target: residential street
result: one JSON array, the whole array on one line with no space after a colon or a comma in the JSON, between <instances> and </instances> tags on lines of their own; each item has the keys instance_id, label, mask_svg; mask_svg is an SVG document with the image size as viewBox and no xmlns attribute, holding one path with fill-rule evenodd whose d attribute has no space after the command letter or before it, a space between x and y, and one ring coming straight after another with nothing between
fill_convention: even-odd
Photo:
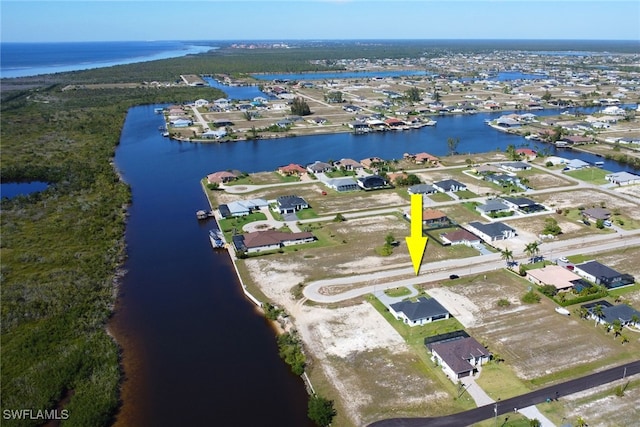
<instances>
[{"instance_id":1,"label":"residential street","mask_svg":"<svg viewBox=\"0 0 640 427\"><path fill-rule=\"evenodd\" d=\"M320 280L311 282L304 288L303 293L306 298L313 301L323 303L333 303L346 300L390 288L417 284L447 279L452 273L460 276L471 275L504 268L505 262L499 253L468 258L463 262L459 259L450 259L438 262L428 263L429 248L428 244L419 275L407 279L393 280L398 276L413 275L408 253L406 267L372 273ZM544 252L552 251L556 257L603 252L630 246L640 245L640 230L636 230L625 235L616 236L606 235L597 235L562 241L544 243ZM320 290L325 287L351 285L356 285L362 283L361 287L335 294L327 295ZM402 245L398 250L406 250Z\"/></svg>"}]
</instances>

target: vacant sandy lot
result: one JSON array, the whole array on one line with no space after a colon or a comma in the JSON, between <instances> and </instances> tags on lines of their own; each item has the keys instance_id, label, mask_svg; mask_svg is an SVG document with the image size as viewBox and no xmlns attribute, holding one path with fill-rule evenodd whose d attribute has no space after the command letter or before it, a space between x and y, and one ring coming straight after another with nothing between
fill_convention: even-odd
<instances>
[{"instance_id":1,"label":"vacant sandy lot","mask_svg":"<svg viewBox=\"0 0 640 427\"><path fill-rule=\"evenodd\" d=\"M635 219L640 219L640 209L638 209L638 204L606 193L601 191L590 189L581 189L574 191L565 191L554 193L542 194L536 195L535 199L547 206L555 209L576 208L582 206L586 208L595 207L600 207L602 203L608 210L619 208L623 214Z\"/></svg>"},{"instance_id":2,"label":"vacant sandy lot","mask_svg":"<svg viewBox=\"0 0 640 427\"><path fill-rule=\"evenodd\" d=\"M580 416L591 426L615 427L624 426L633 426L640 418L640 387L637 382L640 376L636 375L626 380L621 380L561 398L564 405L564 416L569 420L575 420ZM615 396L614 389L619 386L624 386L629 379L635 382L634 386L626 389L622 397Z\"/></svg>"},{"instance_id":3,"label":"vacant sandy lot","mask_svg":"<svg viewBox=\"0 0 640 427\"><path fill-rule=\"evenodd\" d=\"M555 303L543 297L540 303L531 305L520 303L520 297L526 292L528 285L526 281L506 277L511 273L501 272L495 274L487 275L487 279L478 278L471 283L448 287L447 298L464 302L464 307L473 314L473 322L468 329L472 336L487 344L492 352L500 354L521 379L527 380L553 373L567 370L573 367L599 360L605 361L620 352L628 354L632 347L640 350L640 333L637 337L629 333L631 342L625 348L611 335L606 335L601 328L595 328L591 321L581 320L576 316L564 317L554 311ZM499 308L496 303L501 298L507 298L512 305L505 308ZM438 293L433 294L433 290L428 288L428 292L437 298Z\"/></svg>"},{"instance_id":4,"label":"vacant sandy lot","mask_svg":"<svg viewBox=\"0 0 640 427\"><path fill-rule=\"evenodd\" d=\"M296 325L314 359L314 364L340 393L342 403L354 425L364 425L390 413L403 414L405 408L414 408L448 397L447 393L438 391L439 386L415 368L420 361L390 324L367 301L353 306L333 309L303 306L296 311Z\"/></svg>"}]
</instances>

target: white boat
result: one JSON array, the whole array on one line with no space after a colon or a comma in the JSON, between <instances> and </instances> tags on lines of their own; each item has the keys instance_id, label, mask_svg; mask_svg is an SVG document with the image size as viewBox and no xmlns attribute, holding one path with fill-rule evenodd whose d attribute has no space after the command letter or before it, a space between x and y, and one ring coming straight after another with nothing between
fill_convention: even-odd
<instances>
[{"instance_id":1,"label":"white boat","mask_svg":"<svg viewBox=\"0 0 640 427\"><path fill-rule=\"evenodd\" d=\"M426 125L424 126L434 126L438 123L436 122L438 121L430 120L424 124Z\"/></svg>"},{"instance_id":2,"label":"white boat","mask_svg":"<svg viewBox=\"0 0 640 427\"><path fill-rule=\"evenodd\" d=\"M221 231L217 229L212 229L210 230L209 231L209 236L211 244L214 249L219 248L223 248L225 244L224 237Z\"/></svg>"},{"instance_id":3,"label":"white boat","mask_svg":"<svg viewBox=\"0 0 640 427\"><path fill-rule=\"evenodd\" d=\"M556 307L555 310L557 313L568 316L570 315L570 312L566 309L562 307Z\"/></svg>"}]
</instances>

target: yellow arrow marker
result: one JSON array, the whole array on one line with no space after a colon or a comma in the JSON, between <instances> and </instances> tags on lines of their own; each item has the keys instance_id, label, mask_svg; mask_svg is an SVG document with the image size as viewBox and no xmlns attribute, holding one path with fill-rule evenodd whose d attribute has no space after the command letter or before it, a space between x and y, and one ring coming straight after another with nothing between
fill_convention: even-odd
<instances>
[{"instance_id":1,"label":"yellow arrow marker","mask_svg":"<svg viewBox=\"0 0 640 427\"><path fill-rule=\"evenodd\" d=\"M409 252L416 275L419 275L420 266L423 258L427 243L428 237L423 237L422 233L423 209L423 202L421 194L411 194L411 206L410 213L411 219L410 232L410 236L406 237L406 241Z\"/></svg>"}]
</instances>

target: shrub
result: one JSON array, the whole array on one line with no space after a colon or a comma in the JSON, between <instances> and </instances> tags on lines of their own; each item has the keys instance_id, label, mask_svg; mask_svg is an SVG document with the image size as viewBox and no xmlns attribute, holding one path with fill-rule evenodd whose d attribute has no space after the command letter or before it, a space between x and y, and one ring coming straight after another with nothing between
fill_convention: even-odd
<instances>
[{"instance_id":1,"label":"shrub","mask_svg":"<svg viewBox=\"0 0 640 427\"><path fill-rule=\"evenodd\" d=\"M528 304L534 304L539 303L541 299L540 295L533 290L531 290L522 296L521 301Z\"/></svg>"},{"instance_id":2,"label":"shrub","mask_svg":"<svg viewBox=\"0 0 640 427\"><path fill-rule=\"evenodd\" d=\"M507 307L511 304L509 300L505 298L502 298L497 301L497 306L500 307Z\"/></svg>"}]
</instances>

